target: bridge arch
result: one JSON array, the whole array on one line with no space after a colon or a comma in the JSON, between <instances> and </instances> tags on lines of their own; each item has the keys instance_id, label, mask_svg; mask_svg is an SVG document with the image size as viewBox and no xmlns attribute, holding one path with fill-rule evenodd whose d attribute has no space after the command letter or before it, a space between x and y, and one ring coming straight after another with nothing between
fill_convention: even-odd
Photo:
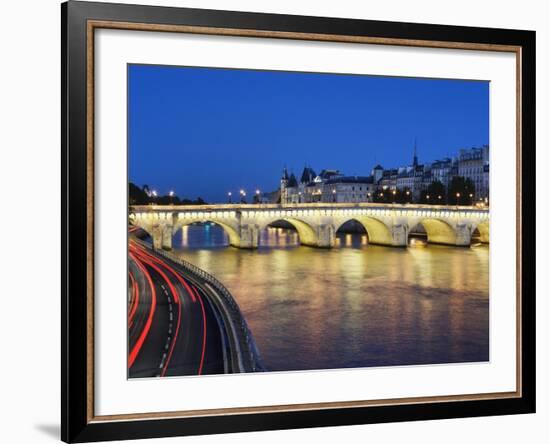
<instances>
[{"instance_id":1,"label":"bridge arch","mask_svg":"<svg viewBox=\"0 0 550 444\"><path fill-rule=\"evenodd\" d=\"M130 210L129 223L142 228L153 237L155 248L171 249L172 235L183 226L196 222L211 222L220 226L227 233L231 245L241 248L257 248L259 240L259 231L277 220L288 221L296 230L302 244L318 247L330 247L334 245L336 231L344 224L352 220L363 226L367 233L369 243L392 246L406 246L410 229L420 224L425 228L429 242L465 246L470 245L472 234L479 234L482 242L489 242L489 217L488 210L440 208L416 208L408 206L361 206L353 205L349 208L344 206L324 207L318 204L289 207L263 204L258 206L246 205L159 206L133 206Z\"/></svg>"},{"instance_id":2,"label":"bridge arch","mask_svg":"<svg viewBox=\"0 0 550 444\"><path fill-rule=\"evenodd\" d=\"M147 233L152 239L153 236L153 224L151 220L138 218L136 216L134 213L130 213L129 216L129 222L131 226L137 227L141 229Z\"/></svg>"},{"instance_id":3,"label":"bridge arch","mask_svg":"<svg viewBox=\"0 0 550 444\"><path fill-rule=\"evenodd\" d=\"M230 245L236 247L241 247L241 238L237 230L233 227L227 223L214 218L207 218L203 220L191 220L182 222L178 221L174 226L172 235L176 234L178 230L182 229L184 227L196 222L207 223L212 223L221 227L228 236Z\"/></svg>"},{"instance_id":4,"label":"bridge arch","mask_svg":"<svg viewBox=\"0 0 550 444\"><path fill-rule=\"evenodd\" d=\"M269 226L279 221L283 221L287 222L293 226L296 230L298 234L299 238L300 244L308 246L313 246L315 247L320 246L319 242L320 240L318 234L314 228L308 223L302 220L298 219L294 217L280 217L263 224L260 228L261 230L265 229Z\"/></svg>"},{"instance_id":5,"label":"bridge arch","mask_svg":"<svg viewBox=\"0 0 550 444\"><path fill-rule=\"evenodd\" d=\"M241 237L238 230L227 221L218 218L202 217L187 218L183 219L172 215L161 217L162 218L145 216L138 217L134 214L130 214L129 219L131 224L144 230L152 238L154 247L159 248L172 249L172 239L176 232L184 226L197 222L213 223L221 227L228 236L230 245L237 247L241 247Z\"/></svg>"},{"instance_id":6,"label":"bridge arch","mask_svg":"<svg viewBox=\"0 0 550 444\"><path fill-rule=\"evenodd\" d=\"M345 224L351 221L355 221L364 227L367 233L368 242L372 244L387 245L393 245L393 237L390 228L383 222L375 218L368 216L354 216L354 217L340 221L335 227L335 233Z\"/></svg>"},{"instance_id":7,"label":"bridge arch","mask_svg":"<svg viewBox=\"0 0 550 444\"><path fill-rule=\"evenodd\" d=\"M490 221L486 220L482 222L473 227L472 234L472 236L477 235L479 242L484 243L489 243L489 222Z\"/></svg>"},{"instance_id":8,"label":"bridge arch","mask_svg":"<svg viewBox=\"0 0 550 444\"><path fill-rule=\"evenodd\" d=\"M428 243L432 243L448 245L457 245L457 231L448 223L446 221L434 218L426 218L418 221L417 223L410 227L409 233L415 231L415 227L422 226L426 232Z\"/></svg>"}]
</instances>

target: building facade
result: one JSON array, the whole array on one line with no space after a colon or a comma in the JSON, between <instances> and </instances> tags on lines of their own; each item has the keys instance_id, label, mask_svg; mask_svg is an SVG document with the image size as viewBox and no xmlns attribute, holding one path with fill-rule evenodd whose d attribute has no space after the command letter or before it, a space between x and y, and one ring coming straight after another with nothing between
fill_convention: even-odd
<instances>
[{"instance_id":1,"label":"building facade","mask_svg":"<svg viewBox=\"0 0 550 444\"><path fill-rule=\"evenodd\" d=\"M372 202L376 185L372 176L346 176L342 174L337 170L322 170L318 176L311 167L305 166L299 182L293 173L289 175L285 167L281 180L281 203L285 204L310 203L320 202L327 203L345 203Z\"/></svg>"},{"instance_id":2,"label":"building facade","mask_svg":"<svg viewBox=\"0 0 550 444\"><path fill-rule=\"evenodd\" d=\"M489 197L488 179L489 167L489 148L487 144L480 148L460 149L458 157L458 176L470 179L474 184L477 198L484 199Z\"/></svg>"},{"instance_id":3,"label":"building facade","mask_svg":"<svg viewBox=\"0 0 550 444\"><path fill-rule=\"evenodd\" d=\"M289 174L285 167L281 178L279 194L281 203L290 204L322 202L346 203L373 202L375 194L388 190L397 190L406 192L411 194L411 201L420 202L423 194L433 182L441 182L446 191L454 177L463 177L471 180L475 187L475 201L481 201L488 202L489 194L489 147L485 145L480 148L461 149L455 158L445 158L429 163L419 164L415 145L411 165L388 169L378 164L373 168L368 176L346 176L338 170L324 169L317 175L311 166L305 166L299 180L293 173Z\"/></svg>"},{"instance_id":4,"label":"building facade","mask_svg":"<svg viewBox=\"0 0 550 444\"><path fill-rule=\"evenodd\" d=\"M451 180L454 175L456 175L455 171L457 171L456 167L456 163L453 159L449 158L443 158L443 159L434 161L431 165L429 179L430 183L435 181L441 182L446 189L447 189Z\"/></svg>"}]
</instances>

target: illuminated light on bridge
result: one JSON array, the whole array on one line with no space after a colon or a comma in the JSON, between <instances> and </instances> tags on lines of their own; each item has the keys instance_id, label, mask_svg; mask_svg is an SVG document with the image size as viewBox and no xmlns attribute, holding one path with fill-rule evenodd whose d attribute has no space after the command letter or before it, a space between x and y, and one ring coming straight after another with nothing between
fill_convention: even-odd
<instances>
[{"instance_id":1,"label":"illuminated light on bridge","mask_svg":"<svg viewBox=\"0 0 550 444\"><path fill-rule=\"evenodd\" d=\"M315 203L282 205L272 204L226 204L193 206L155 205L131 207L130 216L133 223L148 232L152 237L155 248L172 249L172 236L181 228L194 222L212 222L222 227L228 235L230 245L240 248L258 248L260 232L275 222L283 220L293 225L298 233L301 244L314 247L329 248L336 245L336 233L341 226L350 220L354 220L363 226L367 232L369 244L403 247L408 246L408 237L412 230L420 225L426 230L428 243L462 246L469 246L473 234L477 229L481 243L489 243L489 209L474 207L456 207L408 204L404 205L363 203L355 204L337 204Z\"/></svg>"}]
</instances>

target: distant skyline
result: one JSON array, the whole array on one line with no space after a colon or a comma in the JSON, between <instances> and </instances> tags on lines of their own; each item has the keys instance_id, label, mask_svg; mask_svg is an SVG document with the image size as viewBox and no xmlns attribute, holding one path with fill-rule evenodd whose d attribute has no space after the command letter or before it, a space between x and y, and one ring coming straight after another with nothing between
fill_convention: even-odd
<instances>
[{"instance_id":1,"label":"distant skyline","mask_svg":"<svg viewBox=\"0 0 550 444\"><path fill-rule=\"evenodd\" d=\"M179 197L194 199L200 196L208 202L226 202L229 190L236 196L239 189L246 189L251 196L254 190L272 191L278 188L283 166L299 176L306 164L318 172L322 169L337 169L347 175L368 175L376 163L388 169L412 163L415 138L420 163L456 155L459 149L489 144L489 82L477 81L384 77L353 75L139 65L130 65L128 70L129 90L129 180L139 186L146 184L165 195L172 189Z\"/></svg>"}]
</instances>

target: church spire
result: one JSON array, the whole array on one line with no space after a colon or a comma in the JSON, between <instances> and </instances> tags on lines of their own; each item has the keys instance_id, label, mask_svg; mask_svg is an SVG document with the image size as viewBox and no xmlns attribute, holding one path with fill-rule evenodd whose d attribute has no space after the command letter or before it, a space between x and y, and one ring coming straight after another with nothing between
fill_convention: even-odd
<instances>
[{"instance_id":1,"label":"church spire","mask_svg":"<svg viewBox=\"0 0 550 444\"><path fill-rule=\"evenodd\" d=\"M288 180L289 178L287 169L286 164L283 169L282 180Z\"/></svg>"}]
</instances>

